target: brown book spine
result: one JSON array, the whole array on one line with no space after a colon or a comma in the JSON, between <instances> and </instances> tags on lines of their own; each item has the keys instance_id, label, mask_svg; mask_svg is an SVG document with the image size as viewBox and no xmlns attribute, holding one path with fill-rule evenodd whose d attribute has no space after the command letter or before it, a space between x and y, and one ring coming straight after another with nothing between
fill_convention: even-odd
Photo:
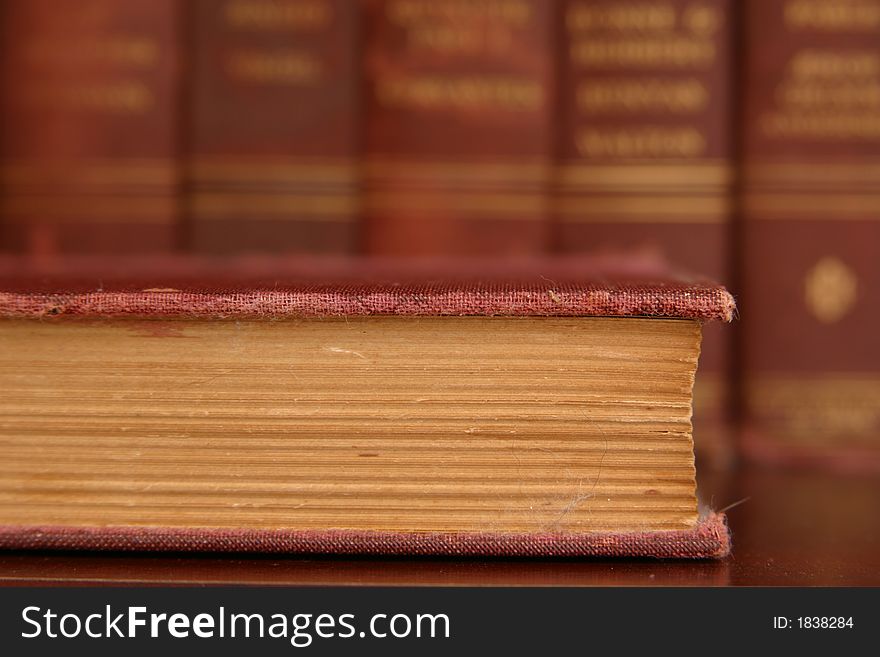
<instances>
[{"instance_id":1,"label":"brown book spine","mask_svg":"<svg viewBox=\"0 0 880 657\"><path fill-rule=\"evenodd\" d=\"M543 0L490 0L466 3L459 0L365 0L365 50L366 250L375 255L499 255L539 253L545 248L547 237L547 185L552 157L552 115L554 78L552 44L554 3Z\"/></svg>"},{"instance_id":2,"label":"brown book spine","mask_svg":"<svg viewBox=\"0 0 880 657\"><path fill-rule=\"evenodd\" d=\"M350 0L193 0L192 25L193 83L188 125L190 157L188 205L190 241L196 251L212 253L259 252L344 253L356 248L359 182L358 169L358 4Z\"/></svg>"},{"instance_id":3,"label":"brown book spine","mask_svg":"<svg viewBox=\"0 0 880 657\"><path fill-rule=\"evenodd\" d=\"M744 54L743 223L744 262L743 271L744 402L748 423L744 446L749 454L760 459L880 469L880 315L876 306L880 295L880 0L822 2L815 0L756 0L745 3L748 40Z\"/></svg>"},{"instance_id":4,"label":"brown book spine","mask_svg":"<svg viewBox=\"0 0 880 657\"><path fill-rule=\"evenodd\" d=\"M645 249L660 253L672 262L727 282L729 276L733 184L731 91L732 85L731 47L734 28L729 0L651 0L627 4L611 0L562 0L560 15L560 58L558 160L554 187L555 247L565 253L602 249ZM698 453L715 463L727 462L733 449L729 433L730 328L707 327L695 391L695 434Z\"/></svg>"},{"instance_id":5,"label":"brown book spine","mask_svg":"<svg viewBox=\"0 0 880 657\"><path fill-rule=\"evenodd\" d=\"M179 205L178 143L179 61L179 0L64 0L9 0L3 3L2 40L3 110L1 124L4 243L9 250L47 258L59 253L88 252L120 253L170 251L175 245Z\"/></svg>"}]
</instances>

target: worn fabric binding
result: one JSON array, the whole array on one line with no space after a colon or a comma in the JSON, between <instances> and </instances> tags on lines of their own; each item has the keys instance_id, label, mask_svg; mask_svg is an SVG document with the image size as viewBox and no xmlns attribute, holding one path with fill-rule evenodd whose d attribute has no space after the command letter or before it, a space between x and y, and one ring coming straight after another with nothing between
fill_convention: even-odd
<instances>
[{"instance_id":1,"label":"worn fabric binding","mask_svg":"<svg viewBox=\"0 0 880 657\"><path fill-rule=\"evenodd\" d=\"M217 289L207 286L187 288L150 287L138 289L99 289L95 290L0 292L0 316L23 318L43 318L52 316L183 318L264 318L268 319L390 315L397 316L605 316L628 317L636 316L731 321L735 305L732 297L723 287L707 284L670 282L666 283L555 282L539 279L531 282L417 283L390 284L386 283L310 284L238 289Z\"/></svg>"},{"instance_id":2,"label":"worn fabric binding","mask_svg":"<svg viewBox=\"0 0 880 657\"><path fill-rule=\"evenodd\" d=\"M508 557L579 557L700 559L723 558L730 553L730 538L724 514L708 513L693 530L660 531L635 533L589 533L585 534L537 533L413 533L339 530L319 531L160 528L152 527L40 527L14 526L0 527L0 549L21 550L78 550L128 552L244 553L326 555Z\"/></svg>"}]
</instances>

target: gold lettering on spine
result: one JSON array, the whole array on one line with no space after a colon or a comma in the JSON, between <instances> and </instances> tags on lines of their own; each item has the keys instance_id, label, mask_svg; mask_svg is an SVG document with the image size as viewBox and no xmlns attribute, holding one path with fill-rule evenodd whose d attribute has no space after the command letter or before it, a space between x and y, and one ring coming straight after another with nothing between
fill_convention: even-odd
<instances>
[{"instance_id":1,"label":"gold lettering on spine","mask_svg":"<svg viewBox=\"0 0 880 657\"><path fill-rule=\"evenodd\" d=\"M31 66L63 70L81 66L106 65L123 68L149 70L159 63L159 44L154 40L146 37L118 35L113 37L82 40L59 41L54 39L36 39L23 45L23 60Z\"/></svg>"},{"instance_id":2,"label":"gold lettering on spine","mask_svg":"<svg viewBox=\"0 0 880 657\"><path fill-rule=\"evenodd\" d=\"M653 31L668 31L674 29L677 21L676 10L672 5L665 3L649 2L647 3L625 3L596 6L584 3L572 4L565 17L567 29L574 32L599 30L648 32Z\"/></svg>"},{"instance_id":3,"label":"gold lettering on spine","mask_svg":"<svg viewBox=\"0 0 880 657\"><path fill-rule=\"evenodd\" d=\"M477 2L454 0L441 0L430 2L423 0L398 0L387 4L386 13L389 22L405 32L407 49L414 51L426 51L440 54L466 56L499 55L513 52L517 42L517 31L526 28L534 18L531 5L521 0L500 0Z\"/></svg>"},{"instance_id":4,"label":"gold lettering on spine","mask_svg":"<svg viewBox=\"0 0 880 657\"><path fill-rule=\"evenodd\" d=\"M477 56L482 55L496 56L513 52L517 42L517 31L527 27L533 19L532 7L521 0L486 0L479 2L456 0L397 0L386 4L386 17L390 23L405 32L407 48L412 51L428 51L436 53Z\"/></svg>"},{"instance_id":5,"label":"gold lettering on spine","mask_svg":"<svg viewBox=\"0 0 880 657\"><path fill-rule=\"evenodd\" d=\"M291 47L281 48L259 47L234 47L226 54L225 71L231 78L253 84L272 85L315 85L326 77L326 65L319 53L305 47L295 48L297 35L311 35L328 29L333 19L332 8L323 0L276 1L258 0L231 0L225 4L223 17L228 28L235 32L282 32L291 34Z\"/></svg>"},{"instance_id":6,"label":"gold lettering on spine","mask_svg":"<svg viewBox=\"0 0 880 657\"><path fill-rule=\"evenodd\" d=\"M659 69L670 68L705 70L714 64L718 52L713 38L723 26L724 19L718 8L708 4L695 3L680 10L668 2L643 3L597 6L581 3L572 4L565 18L570 41L570 55L573 63L584 68Z\"/></svg>"},{"instance_id":7,"label":"gold lettering on spine","mask_svg":"<svg viewBox=\"0 0 880 657\"><path fill-rule=\"evenodd\" d=\"M856 141L880 139L880 55L876 51L849 47L841 39L841 46L834 48L805 47L795 52L787 63L784 75L774 91L773 104L759 119L759 128L764 136L771 139L804 139L818 141ZM841 37L848 33L856 34L880 29L880 0L853 0L846 2L816 2L812 0L790 0L784 7L784 26L794 34L813 34L817 31L837 33Z\"/></svg>"},{"instance_id":8,"label":"gold lettering on spine","mask_svg":"<svg viewBox=\"0 0 880 657\"><path fill-rule=\"evenodd\" d=\"M571 47L571 57L574 63L583 68L608 68L628 69L637 68L658 70L672 68L689 70L709 68L714 62L718 53L714 43L672 37L651 39L636 38L629 40L595 38L573 43Z\"/></svg>"},{"instance_id":9,"label":"gold lettering on spine","mask_svg":"<svg viewBox=\"0 0 880 657\"><path fill-rule=\"evenodd\" d=\"M669 128L649 126L643 126L638 128L601 130L588 128L580 130L576 136L578 151L587 157L642 158L689 158L698 156L704 152L706 144L704 136L695 128Z\"/></svg>"},{"instance_id":10,"label":"gold lettering on spine","mask_svg":"<svg viewBox=\"0 0 880 657\"><path fill-rule=\"evenodd\" d=\"M385 106L405 106L431 110L446 109L464 109L493 108L508 111L533 111L541 107L544 96L543 86L537 81L512 77L492 77L488 76L456 77L423 76L388 81L378 84L376 91L378 101Z\"/></svg>"},{"instance_id":11,"label":"gold lettering on spine","mask_svg":"<svg viewBox=\"0 0 880 657\"><path fill-rule=\"evenodd\" d=\"M708 138L697 119L708 109L710 91L703 77L715 67L718 56L716 36L724 27L724 15L713 3L695 2L682 6L667 2L600 3L573 2L565 15L571 64L577 73L576 108L583 124L574 135L577 152L587 158L697 158L705 156ZM619 115L645 116L645 124L628 127L601 128L595 118ZM659 114L682 117L678 125L652 125L649 118ZM625 73L626 77L606 76L615 70ZM634 78L633 71L642 74Z\"/></svg>"},{"instance_id":12,"label":"gold lettering on spine","mask_svg":"<svg viewBox=\"0 0 880 657\"><path fill-rule=\"evenodd\" d=\"M530 27L535 18L532 5L522 0L485 0L479 3L468 0L393 0L385 4L385 18L394 27L401 30L406 49L413 52L422 51L448 56L496 61L512 55L520 41L521 31ZM380 81L375 89L376 102L387 107L403 107L432 111L455 110L461 111L482 110L513 112L538 112L546 103L547 89L543 82L527 76L466 72L461 74L426 74L411 73Z\"/></svg>"},{"instance_id":13,"label":"gold lettering on spine","mask_svg":"<svg viewBox=\"0 0 880 657\"><path fill-rule=\"evenodd\" d=\"M797 0L786 3L784 16L786 28L795 30L808 29L827 31L875 31L880 29L880 4L875 0L850 0L843 2L834 2L827 0Z\"/></svg>"},{"instance_id":14,"label":"gold lettering on spine","mask_svg":"<svg viewBox=\"0 0 880 657\"><path fill-rule=\"evenodd\" d=\"M82 84L75 86L60 86L56 84L35 84L20 93L19 102L36 108L53 107L61 107L73 111L87 111L120 114L142 114L153 108L155 99L154 94L148 86L138 81L133 80L116 83L104 83Z\"/></svg>"},{"instance_id":15,"label":"gold lettering on spine","mask_svg":"<svg viewBox=\"0 0 880 657\"><path fill-rule=\"evenodd\" d=\"M224 7L224 16L226 24L234 29L245 30L289 30L304 31L325 28L331 20L331 8L322 0L289 0L280 2L263 0L232 0Z\"/></svg>"},{"instance_id":16,"label":"gold lettering on spine","mask_svg":"<svg viewBox=\"0 0 880 657\"><path fill-rule=\"evenodd\" d=\"M156 98L153 89L143 76L152 74L161 62L160 46L156 40L142 35L117 34L110 37L37 39L23 42L20 51L12 56L18 56L31 73L31 78L11 100L17 104L35 111L62 109L75 112L92 112L108 114L145 114L154 108ZM50 71L64 74L63 81L45 79L44 74ZM106 71L114 78L109 81L95 75L96 70Z\"/></svg>"},{"instance_id":17,"label":"gold lettering on spine","mask_svg":"<svg viewBox=\"0 0 880 657\"><path fill-rule=\"evenodd\" d=\"M453 22L491 21L519 27L526 26L533 18L531 6L522 0L482 0L478 3L471 0L396 0L387 3L386 16L394 24L407 27L420 26L434 21Z\"/></svg>"},{"instance_id":18,"label":"gold lettering on spine","mask_svg":"<svg viewBox=\"0 0 880 657\"><path fill-rule=\"evenodd\" d=\"M610 112L665 112L677 114L698 112L704 110L708 101L708 91L702 82L694 78L683 79L647 78L639 78L630 80L584 81L578 86L577 95L578 106L582 111L591 113Z\"/></svg>"},{"instance_id":19,"label":"gold lettering on spine","mask_svg":"<svg viewBox=\"0 0 880 657\"><path fill-rule=\"evenodd\" d=\"M808 49L800 50L793 58L789 67L791 76L797 80L804 80L820 78L831 79L838 77L872 78L880 74L880 55L872 51L839 52Z\"/></svg>"}]
</instances>

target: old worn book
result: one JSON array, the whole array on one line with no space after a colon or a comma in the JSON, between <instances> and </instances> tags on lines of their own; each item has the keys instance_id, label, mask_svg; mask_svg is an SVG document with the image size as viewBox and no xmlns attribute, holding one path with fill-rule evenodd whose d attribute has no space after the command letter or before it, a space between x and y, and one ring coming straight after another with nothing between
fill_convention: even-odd
<instances>
[{"instance_id":1,"label":"old worn book","mask_svg":"<svg viewBox=\"0 0 880 657\"><path fill-rule=\"evenodd\" d=\"M875 346L880 324L875 302L880 294L879 243L880 239L880 1L817 2L806 0L763 0L744 3L747 40L744 53L743 122L743 295L745 450L751 457L768 462L880 471L880 350Z\"/></svg>"},{"instance_id":2,"label":"old worn book","mask_svg":"<svg viewBox=\"0 0 880 657\"><path fill-rule=\"evenodd\" d=\"M45 259L66 253L163 253L176 248L179 215L178 124L181 78L179 50L182 0L154 0L147 2L108 0L6 0L0 7L0 41L4 45L0 70L0 180L4 249Z\"/></svg>"},{"instance_id":3,"label":"old worn book","mask_svg":"<svg viewBox=\"0 0 880 657\"><path fill-rule=\"evenodd\" d=\"M733 16L728 0L670 0L623 3L610 0L565 0L560 3L558 138L558 160L554 189L555 247L566 253L613 249L652 249L675 262L723 281L730 279L731 229L733 186L732 94L733 86L732 54ZM706 332L704 350L695 393L695 422L701 437L698 448L708 463L723 464L731 460L733 441L730 429L730 331L715 325Z\"/></svg>"},{"instance_id":4,"label":"old worn book","mask_svg":"<svg viewBox=\"0 0 880 657\"><path fill-rule=\"evenodd\" d=\"M554 93L553 21L555 4L541 0L494 0L490 2L462 2L458 0L364 0L364 49L365 87L363 136L365 153L365 247L369 253L387 256L411 255L458 256L467 255L540 254L548 244L547 185L551 160Z\"/></svg>"},{"instance_id":5,"label":"old worn book","mask_svg":"<svg viewBox=\"0 0 880 657\"><path fill-rule=\"evenodd\" d=\"M724 519L697 506L690 404L704 320L730 320L734 301L724 289L711 283L635 269L579 263L577 270L542 269L478 277L349 272L236 276L214 272L121 279L6 279L0 297L0 546L11 548L161 549L323 553L703 557L724 556L730 549Z\"/></svg>"},{"instance_id":6,"label":"old worn book","mask_svg":"<svg viewBox=\"0 0 880 657\"><path fill-rule=\"evenodd\" d=\"M204 253L282 252L334 254L355 250L359 209L358 149L359 145L359 77L357 73L358 3L347 0L196 0L189 3L192 31L188 46L193 68L187 115L189 175L187 179L188 243L196 251Z\"/></svg>"}]
</instances>

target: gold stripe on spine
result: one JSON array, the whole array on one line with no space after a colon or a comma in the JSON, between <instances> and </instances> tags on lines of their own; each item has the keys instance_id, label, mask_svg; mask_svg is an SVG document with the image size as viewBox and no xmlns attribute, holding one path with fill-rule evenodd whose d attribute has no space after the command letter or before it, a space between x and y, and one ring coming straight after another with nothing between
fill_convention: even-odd
<instances>
[{"instance_id":1,"label":"gold stripe on spine","mask_svg":"<svg viewBox=\"0 0 880 657\"><path fill-rule=\"evenodd\" d=\"M766 187L807 185L811 188L816 185L829 185L875 189L880 186L880 161L871 160L860 163L827 162L819 163L764 163L758 162L746 165L743 170L743 178L749 185Z\"/></svg>"},{"instance_id":2,"label":"gold stripe on spine","mask_svg":"<svg viewBox=\"0 0 880 657\"><path fill-rule=\"evenodd\" d=\"M388 160L379 158L370 160L365 163L365 174L370 178L381 179L404 180L416 182L439 180L459 180L468 182L485 181L504 183L546 183L551 179L552 168L547 161L498 161L476 162L468 161L434 162Z\"/></svg>"},{"instance_id":3,"label":"gold stripe on spine","mask_svg":"<svg viewBox=\"0 0 880 657\"><path fill-rule=\"evenodd\" d=\"M373 193L366 196L365 203L370 210L386 212L404 212L411 213L415 216L434 215L443 215L449 213L466 213L478 218L480 214L495 218L502 214L504 220L530 220L545 214L548 209L548 200L545 194L537 193L476 193L463 190L446 190L436 193L402 192L390 193Z\"/></svg>"},{"instance_id":4,"label":"gold stripe on spine","mask_svg":"<svg viewBox=\"0 0 880 657\"><path fill-rule=\"evenodd\" d=\"M638 162L623 164L593 165L563 165L557 169L557 183L565 188L592 190L608 190L616 188L624 190L637 186L648 188L663 188L671 186L686 189L692 188L727 189L734 181L734 168L725 162L706 161L697 163L648 163Z\"/></svg>"},{"instance_id":5,"label":"gold stripe on spine","mask_svg":"<svg viewBox=\"0 0 880 657\"><path fill-rule=\"evenodd\" d=\"M604 222L625 223L690 223L719 224L727 221L732 211L731 190L735 177L734 168L726 160L680 161L667 161L663 162L635 160L627 162L610 164L569 164L558 167L556 171L554 209L561 221L576 223Z\"/></svg>"},{"instance_id":6,"label":"gold stripe on spine","mask_svg":"<svg viewBox=\"0 0 880 657\"><path fill-rule=\"evenodd\" d=\"M871 221L880 220L880 160L867 159L861 162L756 162L745 166L743 173L746 191L743 197L743 208L753 220L785 220L789 219L825 221L844 220Z\"/></svg>"},{"instance_id":7,"label":"gold stripe on spine","mask_svg":"<svg viewBox=\"0 0 880 657\"><path fill-rule=\"evenodd\" d=\"M546 214L549 208L547 188L553 170L549 162L542 160L512 161L456 161L432 162L401 160L378 157L368 161L365 166L367 181L381 181L381 191L368 190L365 200L366 208L375 212L407 213L416 216L442 216L450 213L466 215L475 219L533 220Z\"/></svg>"},{"instance_id":8,"label":"gold stripe on spine","mask_svg":"<svg viewBox=\"0 0 880 657\"><path fill-rule=\"evenodd\" d=\"M878 437L880 429L880 377L874 375L840 372L823 374L821 378L805 376L797 377L778 375L757 375L747 385L746 398L749 409L753 417L763 422L771 422L782 431L776 438L794 438L803 443L827 441L830 437L839 436L851 440L879 445Z\"/></svg>"},{"instance_id":9,"label":"gold stripe on spine","mask_svg":"<svg viewBox=\"0 0 880 657\"><path fill-rule=\"evenodd\" d=\"M709 195L705 196L687 195L676 196L670 195L644 195L640 196L612 195L598 195L594 195L555 199L555 209L562 220L575 223L584 222L685 223L697 223L716 224L726 222L732 210L732 202L728 195Z\"/></svg>"},{"instance_id":10,"label":"gold stripe on spine","mask_svg":"<svg viewBox=\"0 0 880 657\"><path fill-rule=\"evenodd\" d=\"M807 220L826 221L849 220L876 221L880 220L880 190L869 193L861 193L845 190L825 191L819 190L815 192L786 191L782 192L755 192L747 193L743 196L742 205L751 220Z\"/></svg>"}]
</instances>

